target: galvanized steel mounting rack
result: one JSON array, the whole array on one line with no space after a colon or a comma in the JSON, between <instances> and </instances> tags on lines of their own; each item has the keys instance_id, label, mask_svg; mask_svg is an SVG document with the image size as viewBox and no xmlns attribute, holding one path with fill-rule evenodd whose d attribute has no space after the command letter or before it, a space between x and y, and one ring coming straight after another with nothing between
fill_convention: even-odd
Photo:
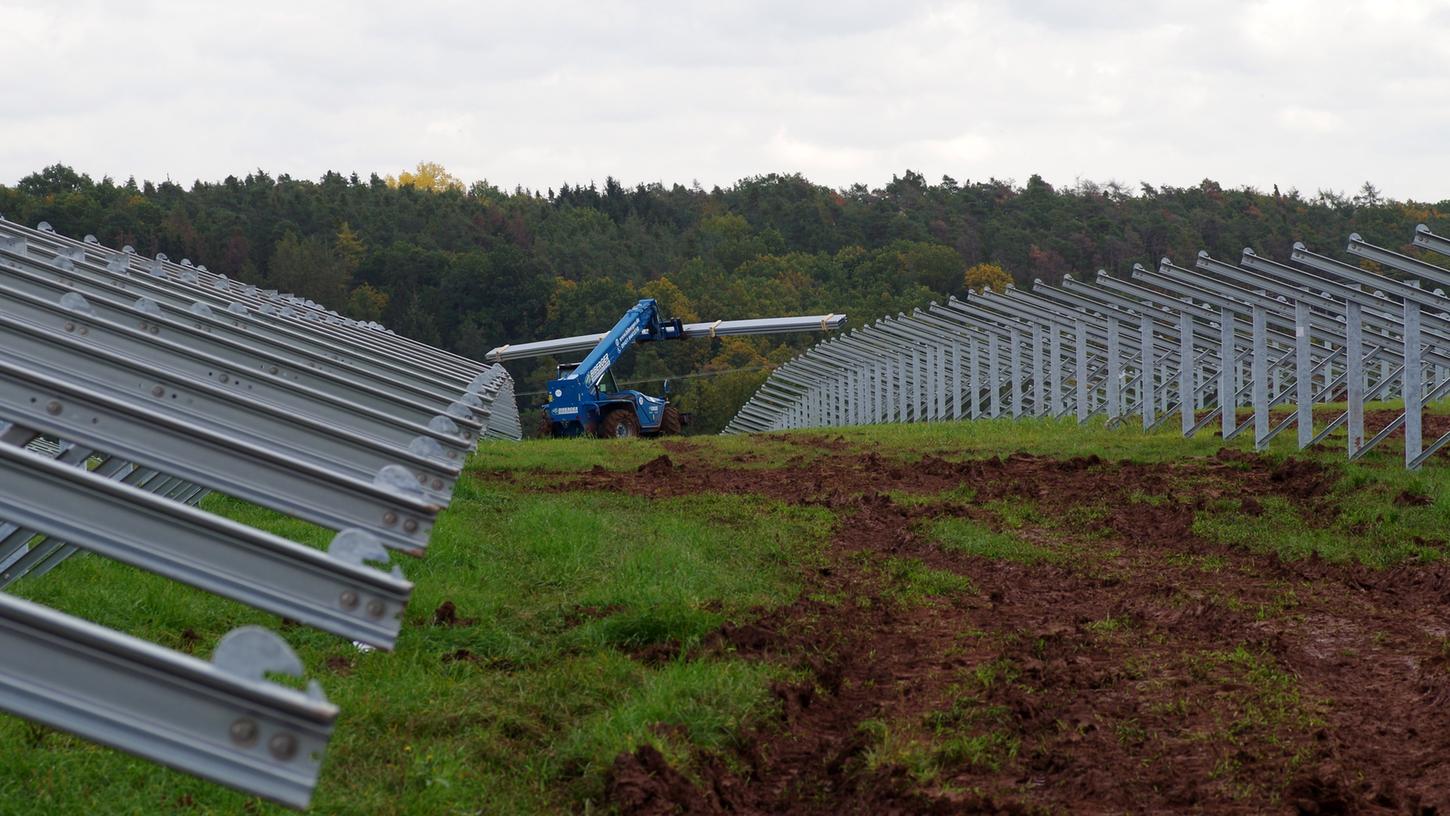
<instances>
[{"instance_id":1,"label":"galvanized steel mounting rack","mask_svg":"<svg viewBox=\"0 0 1450 816\"><path fill-rule=\"evenodd\" d=\"M436 514L447 506L465 458L484 438L518 440L522 434L511 379L501 366L481 364L329 311L309 300L233 281L199 266L57 235L46 223L31 229L0 219L0 451L0 588L43 575L77 551L93 552L368 646L392 649L412 587L389 552L423 555ZM305 693L266 680L268 671L300 675L304 669L283 639L264 629L244 626L221 639L208 663L0 593L0 709L292 807L308 805L337 713L314 680ZM337 531L325 552L207 513L196 504L213 489Z\"/></svg>"},{"instance_id":2,"label":"galvanized steel mounting rack","mask_svg":"<svg viewBox=\"0 0 1450 816\"><path fill-rule=\"evenodd\" d=\"M1294 246L1286 264L1245 249L1237 264L1200 253L1191 268L1163 258L1154 270L1136 264L1127 278L1100 271L1092 283L1067 278L1057 287L1037 281L1028 292L1010 286L889 318L826 341L776 369L727 426L725 433L878 423L1009 417L1105 417L1110 426L1136 420L1149 430L1177 419L1185 437L1217 423L1225 440L1248 434L1258 449L1292 426L1301 450L1344 428L1348 457L1356 459L1397 433L1403 437L1405 467L1417 469L1450 441L1450 433L1427 441L1423 435L1425 405L1450 394L1450 297L1450 269L1351 236L1347 249L1364 267ZM1365 428L1365 402L1374 399L1402 399L1404 410L1373 432ZM1420 225L1412 238L1415 248L1450 256L1450 240ZM1347 407L1325 422L1313 415L1314 405L1342 401ZM1240 423L1240 407L1252 409L1249 420Z\"/></svg>"}]
</instances>

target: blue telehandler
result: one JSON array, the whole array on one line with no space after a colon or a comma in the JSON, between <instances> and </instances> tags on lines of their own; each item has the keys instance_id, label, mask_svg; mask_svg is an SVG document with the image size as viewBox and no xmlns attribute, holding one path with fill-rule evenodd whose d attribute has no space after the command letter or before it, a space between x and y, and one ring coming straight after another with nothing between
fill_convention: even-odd
<instances>
[{"instance_id":1,"label":"blue telehandler","mask_svg":"<svg viewBox=\"0 0 1450 816\"><path fill-rule=\"evenodd\" d=\"M635 343L747 334L771 334L812 330L827 331L841 327L847 318L834 314L797 317L725 321L684 324L679 318L663 318L655 299L642 299L627 311L608 332L494 348L486 357L493 362L589 350L587 355L577 364L559 366L558 376L547 383L547 400L540 423L541 436L594 436L620 438L680 433L686 418L663 397L654 397L635 390L616 388L610 368Z\"/></svg>"}]
</instances>

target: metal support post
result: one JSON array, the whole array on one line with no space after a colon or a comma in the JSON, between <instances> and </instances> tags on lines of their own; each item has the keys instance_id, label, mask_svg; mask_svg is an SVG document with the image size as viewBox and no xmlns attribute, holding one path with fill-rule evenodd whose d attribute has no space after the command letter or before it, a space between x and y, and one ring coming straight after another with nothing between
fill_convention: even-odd
<instances>
[{"instance_id":1,"label":"metal support post","mask_svg":"<svg viewBox=\"0 0 1450 816\"><path fill-rule=\"evenodd\" d=\"M1144 431L1152 428L1156 420L1154 384L1155 365L1154 356L1154 342L1153 317L1147 313L1141 317L1140 336L1141 351L1140 370L1140 390L1141 396L1139 402Z\"/></svg>"},{"instance_id":2,"label":"metal support post","mask_svg":"<svg viewBox=\"0 0 1450 816\"><path fill-rule=\"evenodd\" d=\"M912 366L915 370L915 394L912 394L912 402L916 411L916 422L927 422L931 417L927 416L928 387L927 382L927 363L922 358L925 354L920 345L912 345L912 353L911 358Z\"/></svg>"},{"instance_id":3,"label":"metal support post","mask_svg":"<svg viewBox=\"0 0 1450 816\"><path fill-rule=\"evenodd\" d=\"M1045 416L1047 412L1046 401L1046 387L1045 378L1047 367L1045 333L1042 326L1034 324L1033 329L1033 413L1038 416Z\"/></svg>"},{"instance_id":4,"label":"metal support post","mask_svg":"<svg viewBox=\"0 0 1450 816\"><path fill-rule=\"evenodd\" d=\"M1079 424L1085 423L1090 415L1089 393L1088 386L1087 325L1085 321L1080 318L1075 320L1075 365L1076 369L1074 376L1076 387L1076 416Z\"/></svg>"},{"instance_id":5,"label":"metal support post","mask_svg":"<svg viewBox=\"0 0 1450 816\"><path fill-rule=\"evenodd\" d=\"M1013 327L1009 334L1010 349L1009 354L1010 371L1008 376L1011 398L1010 408L1013 418L1020 418L1023 413L1023 384L1024 380L1022 362L1022 338L1019 330Z\"/></svg>"},{"instance_id":6,"label":"metal support post","mask_svg":"<svg viewBox=\"0 0 1450 816\"><path fill-rule=\"evenodd\" d=\"M1267 446L1270 426L1269 415L1269 393L1267 330L1267 314L1264 308L1256 304L1251 312L1253 353L1251 362L1252 396L1254 416L1254 426L1255 448L1262 451Z\"/></svg>"},{"instance_id":7,"label":"metal support post","mask_svg":"<svg viewBox=\"0 0 1450 816\"><path fill-rule=\"evenodd\" d=\"M954 337L951 343L952 397L952 404L953 418L958 419L963 418L961 401L963 389L962 374L961 343Z\"/></svg>"},{"instance_id":8,"label":"metal support post","mask_svg":"<svg viewBox=\"0 0 1450 816\"><path fill-rule=\"evenodd\" d=\"M933 360L932 372L935 391L934 407L936 419L945 419L947 415L947 386L948 382L947 371L946 348L939 343L931 345Z\"/></svg>"},{"instance_id":9,"label":"metal support post","mask_svg":"<svg viewBox=\"0 0 1450 816\"><path fill-rule=\"evenodd\" d=\"M902 423L910 422L911 418L908 409L909 390L908 385L908 378L909 374L905 352L898 352L896 356L897 361L898 377L896 396L897 396L898 421Z\"/></svg>"},{"instance_id":10,"label":"metal support post","mask_svg":"<svg viewBox=\"0 0 1450 816\"><path fill-rule=\"evenodd\" d=\"M1062 414L1064 409L1063 400L1063 389L1065 384L1063 376L1064 360L1060 328L1054 323L1048 326L1051 363L1049 374L1050 380L1049 384L1050 394L1049 409L1052 416L1058 416Z\"/></svg>"},{"instance_id":11,"label":"metal support post","mask_svg":"<svg viewBox=\"0 0 1450 816\"><path fill-rule=\"evenodd\" d=\"M1237 367L1234 342L1236 313L1224 306L1220 312L1220 361L1218 401L1220 410L1222 434L1224 441L1232 437L1237 427L1237 403L1235 381L1235 371Z\"/></svg>"},{"instance_id":12,"label":"metal support post","mask_svg":"<svg viewBox=\"0 0 1450 816\"><path fill-rule=\"evenodd\" d=\"M1116 423L1121 418L1122 408L1122 386L1124 378L1121 356L1120 325L1116 317L1109 317L1107 321L1106 404L1106 414L1109 425Z\"/></svg>"},{"instance_id":13,"label":"metal support post","mask_svg":"<svg viewBox=\"0 0 1450 816\"><path fill-rule=\"evenodd\" d=\"M988 416L995 419L1001 416L1001 391L999 335L994 332L988 335L988 371L987 375L989 391L989 411Z\"/></svg>"},{"instance_id":14,"label":"metal support post","mask_svg":"<svg viewBox=\"0 0 1450 816\"><path fill-rule=\"evenodd\" d=\"M1365 380L1363 360L1362 321L1362 308L1357 301L1349 301L1346 305L1346 384L1348 407L1348 432L1347 445L1348 453L1352 458L1360 451L1364 442L1364 398Z\"/></svg>"},{"instance_id":15,"label":"metal support post","mask_svg":"<svg viewBox=\"0 0 1450 816\"><path fill-rule=\"evenodd\" d=\"M1416 469L1419 465L1422 446L1422 405L1424 394L1422 379L1421 328L1420 305L1413 300L1405 299L1403 303L1403 342L1404 362L1402 390L1405 414L1405 443L1404 458L1407 469Z\"/></svg>"},{"instance_id":16,"label":"metal support post","mask_svg":"<svg viewBox=\"0 0 1450 816\"><path fill-rule=\"evenodd\" d=\"M1314 435L1313 405L1314 401L1312 350L1312 342L1310 326L1311 312L1308 304L1300 301L1295 304L1295 374L1298 446L1301 451L1310 445Z\"/></svg>"},{"instance_id":17,"label":"metal support post","mask_svg":"<svg viewBox=\"0 0 1450 816\"><path fill-rule=\"evenodd\" d=\"M970 337L968 345L969 370L968 374L969 388L969 415L971 419L979 419L981 414L980 406L981 390L980 357L979 341L974 337Z\"/></svg>"}]
</instances>

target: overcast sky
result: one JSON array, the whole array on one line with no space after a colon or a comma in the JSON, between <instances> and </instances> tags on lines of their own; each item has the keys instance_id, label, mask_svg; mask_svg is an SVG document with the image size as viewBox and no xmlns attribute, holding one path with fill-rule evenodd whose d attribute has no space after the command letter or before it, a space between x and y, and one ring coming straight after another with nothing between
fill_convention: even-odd
<instances>
[{"instance_id":1,"label":"overcast sky","mask_svg":"<svg viewBox=\"0 0 1450 816\"><path fill-rule=\"evenodd\" d=\"M257 169L316 179L323 171L396 173L424 159L440 162L463 179L540 188L605 179L726 185L746 175L797 171L822 184L879 186L904 169L965 179L1044 177L1059 186L1083 179L1187 185L1208 177L1227 185L1352 191L1369 179L1394 198L1450 199L1450 0L1264 0L1260 2L1141 0L988 0L932 3L889 0L650 2L391 2L0 0L0 184L59 161L95 176L215 180Z\"/></svg>"}]
</instances>

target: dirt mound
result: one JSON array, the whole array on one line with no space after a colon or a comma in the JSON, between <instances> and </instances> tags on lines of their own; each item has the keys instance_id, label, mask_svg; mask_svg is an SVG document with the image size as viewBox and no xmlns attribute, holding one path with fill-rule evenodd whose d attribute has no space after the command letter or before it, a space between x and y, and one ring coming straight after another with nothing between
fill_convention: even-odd
<instances>
[{"instance_id":1,"label":"dirt mound","mask_svg":"<svg viewBox=\"0 0 1450 816\"><path fill-rule=\"evenodd\" d=\"M1279 462L1254 454L1226 450L1211 459L1152 465L1127 461L1109 462L1095 455L1062 460L1024 453L1001 457L953 461L929 454L916 461L888 458L874 452L828 455L779 467L739 469L672 460L667 454L641 465L634 473L607 470L597 466L588 473L560 473L550 490L565 492L590 489L622 491L657 499L705 492L757 494L793 504L815 504L837 509L848 506L864 495L880 493L933 494L966 487L973 490L974 504L1018 497L1053 507L1069 507L1102 500L1117 493L1142 494L1170 490L1180 503L1199 510L1218 498L1247 499L1276 494L1303 505L1325 497L1339 477L1315 461L1291 457Z\"/></svg>"},{"instance_id":2,"label":"dirt mound","mask_svg":"<svg viewBox=\"0 0 1450 816\"><path fill-rule=\"evenodd\" d=\"M636 471L640 475L651 478L668 477L675 469L674 463L668 455L662 455L638 467Z\"/></svg>"},{"instance_id":3,"label":"dirt mound","mask_svg":"<svg viewBox=\"0 0 1450 816\"><path fill-rule=\"evenodd\" d=\"M450 600L445 600L434 611L432 622L434 626L449 627L462 627L471 626L477 623L477 619L461 617L454 602Z\"/></svg>"}]
</instances>

